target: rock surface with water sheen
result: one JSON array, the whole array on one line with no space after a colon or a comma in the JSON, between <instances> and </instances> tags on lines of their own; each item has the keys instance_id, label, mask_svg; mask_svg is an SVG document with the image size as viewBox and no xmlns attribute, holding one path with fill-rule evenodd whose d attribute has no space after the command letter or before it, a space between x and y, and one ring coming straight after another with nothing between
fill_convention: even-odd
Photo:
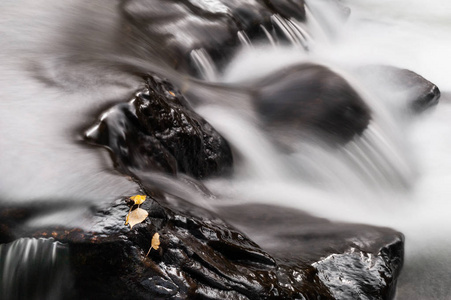
<instances>
[{"instance_id":1,"label":"rock surface with water sheen","mask_svg":"<svg viewBox=\"0 0 451 300\"><path fill-rule=\"evenodd\" d=\"M149 213L148 218L131 229L123 223L132 203L122 198L106 207L95 209L85 219L84 229L59 226L24 231L16 227L9 227L10 231L33 237L51 237L68 245L69 249L73 282L73 289L67 298L102 299L264 299L271 298L296 299L392 299L403 260L403 235L391 229L355 224L335 223L294 210L264 205L240 205L228 207L213 213L169 194L150 193L151 197L140 206ZM152 236L158 232L160 236L160 246L158 250L150 249Z\"/></svg>"},{"instance_id":2,"label":"rock surface with water sheen","mask_svg":"<svg viewBox=\"0 0 451 300\"><path fill-rule=\"evenodd\" d=\"M156 76L147 76L146 81L146 88L142 91L129 103L118 104L107 112L101 120L99 124L87 132L87 138L91 141L107 147L112 152L118 166L127 173L138 171L164 172L175 175L179 172L198 178L204 178L209 176L223 174L232 168L233 159L230 147L225 139L207 122L190 108L181 94L171 83Z\"/></svg>"}]
</instances>

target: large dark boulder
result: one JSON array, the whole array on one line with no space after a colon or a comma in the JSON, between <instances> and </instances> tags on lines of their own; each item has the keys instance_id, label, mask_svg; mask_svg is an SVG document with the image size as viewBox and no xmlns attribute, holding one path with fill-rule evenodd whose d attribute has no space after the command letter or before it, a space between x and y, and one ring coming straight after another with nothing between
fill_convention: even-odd
<instances>
[{"instance_id":1,"label":"large dark boulder","mask_svg":"<svg viewBox=\"0 0 451 300\"><path fill-rule=\"evenodd\" d=\"M370 109L358 93L343 77L324 66L313 64L302 64L297 66L284 69L269 76L257 84L253 97L255 106L266 126L301 133L307 132L321 135L334 142L346 142L359 135L366 129L371 118Z\"/></svg>"},{"instance_id":2,"label":"large dark boulder","mask_svg":"<svg viewBox=\"0 0 451 300\"><path fill-rule=\"evenodd\" d=\"M103 115L98 125L86 132L86 138L90 141L107 147L112 153L119 168L129 174L137 170L163 172L173 174L180 172L198 178L204 178L208 176L223 174L232 168L233 158L230 148L226 140L208 123L191 109L181 93L169 82L156 76L147 76L146 81L146 88L137 94L131 102L118 104Z\"/></svg>"},{"instance_id":3,"label":"large dark boulder","mask_svg":"<svg viewBox=\"0 0 451 300\"><path fill-rule=\"evenodd\" d=\"M252 204L226 208L221 212L224 219L244 233L275 259L279 266L285 266L288 276L295 287L304 284L302 288L305 299L316 299L320 295L322 299L390 299L394 297L396 290L396 283L403 264L404 248L404 238L402 234L391 229L359 224L332 222L326 219L316 217L294 209L266 205ZM297 272L303 273L302 281L297 281L293 276Z\"/></svg>"},{"instance_id":4,"label":"large dark boulder","mask_svg":"<svg viewBox=\"0 0 451 300\"><path fill-rule=\"evenodd\" d=\"M403 235L390 229L356 224L335 223L294 210L264 205L242 205L226 208L215 213L210 212L180 198L166 194L150 198L140 206L149 213L148 218L131 229L123 223L131 203L123 198L106 207L94 209L84 220L83 229L57 226L24 230L18 226L8 229L23 236L50 237L67 245L71 265L72 291L67 293L67 299L239 299L392 299L397 279L403 260ZM158 250L151 249L147 257L153 235L158 232L160 236L160 246Z\"/></svg>"}]
</instances>

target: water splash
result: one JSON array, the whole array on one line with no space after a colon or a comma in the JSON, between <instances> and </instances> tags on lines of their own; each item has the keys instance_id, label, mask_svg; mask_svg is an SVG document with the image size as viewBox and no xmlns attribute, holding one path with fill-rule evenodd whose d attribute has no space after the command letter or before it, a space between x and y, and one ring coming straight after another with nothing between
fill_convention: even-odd
<instances>
[{"instance_id":1,"label":"water splash","mask_svg":"<svg viewBox=\"0 0 451 300\"><path fill-rule=\"evenodd\" d=\"M243 47L250 48L252 47L252 44L249 38L245 32L243 31L238 31L237 35L240 42Z\"/></svg>"},{"instance_id":2,"label":"water splash","mask_svg":"<svg viewBox=\"0 0 451 300\"><path fill-rule=\"evenodd\" d=\"M271 45L271 46L275 47L277 44L276 40L273 35L274 34L270 33L264 25L260 25L260 27L264 33L268 40L268 41Z\"/></svg>"}]
</instances>

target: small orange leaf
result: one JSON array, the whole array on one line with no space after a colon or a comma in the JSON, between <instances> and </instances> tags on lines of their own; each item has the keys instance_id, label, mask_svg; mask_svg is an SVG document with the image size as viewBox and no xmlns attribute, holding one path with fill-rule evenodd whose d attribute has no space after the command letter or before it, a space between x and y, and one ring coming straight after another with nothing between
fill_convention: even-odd
<instances>
[{"instance_id":1,"label":"small orange leaf","mask_svg":"<svg viewBox=\"0 0 451 300\"><path fill-rule=\"evenodd\" d=\"M142 222L147 218L148 214L149 213L145 210L140 208L138 208L128 213L126 220L126 224L129 224L131 229L133 226Z\"/></svg>"},{"instance_id":2,"label":"small orange leaf","mask_svg":"<svg viewBox=\"0 0 451 300\"><path fill-rule=\"evenodd\" d=\"M168 91L168 92L171 96L175 96L175 95L172 91Z\"/></svg>"},{"instance_id":3,"label":"small orange leaf","mask_svg":"<svg viewBox=\"0 0 451 300\"><path fill-rule=\"evenodd\" d=\"M141 204L145 201L146 201L146 195L137 195L130 197L131 201L132 199L136 205L140 205Z\"/></svg>"}]
</instances>

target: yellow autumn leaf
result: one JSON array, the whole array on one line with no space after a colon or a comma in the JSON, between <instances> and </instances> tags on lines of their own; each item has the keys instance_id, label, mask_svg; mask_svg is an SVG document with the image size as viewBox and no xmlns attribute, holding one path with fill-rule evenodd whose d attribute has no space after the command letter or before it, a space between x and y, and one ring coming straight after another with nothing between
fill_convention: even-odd
<instances>
[{"instance_id":1,"label":"yellow autumn leaf","mask_svg":"<svg viewBox=\"0 0 451 300\"><path fill-rule=\"evenodd\" d=\"M159 233L155 233L152 238L151 243L151 247L155 249L156 250L158 250L160 244Z\"/></svg>"},{"instance_id":2,"label":"yellow autumn leaf","mask_svg":"<svg viewBox=\"0 0 451 300\"><path fill-rule=\"evenodd\" d=\"M152 248L156 250L160 249L159 248L160 242L160 235L157 233L155 233L152 238L151 242L151 246L148 251L146 255L147 256L148 256Z\"/></svg>"},{"instance_id":3,"label":"yellow autumn leaf","mask_svg":"<svg viewBox=\"0 0 451 300\"><path fill-rule=\"evenodd\" d=\"M129 198L133 201L134 201L135 204L138 205L142 204L145 200L146 202L146 195L136 195Z\"/></svg>"},{"instance_id":4,"label":"yellow autumn leaf","mask_svg":"<svg viewBox=\"0 0 451 300\"><path fill-rule=\"evenodd\" d=\"M126 218L126 222L125 225L129 224L131 229L133 226L142 222L147 218L148 214L149 213L145 210L140 208L138 208L128 213Z\"/></svg>"}]
</instances>

